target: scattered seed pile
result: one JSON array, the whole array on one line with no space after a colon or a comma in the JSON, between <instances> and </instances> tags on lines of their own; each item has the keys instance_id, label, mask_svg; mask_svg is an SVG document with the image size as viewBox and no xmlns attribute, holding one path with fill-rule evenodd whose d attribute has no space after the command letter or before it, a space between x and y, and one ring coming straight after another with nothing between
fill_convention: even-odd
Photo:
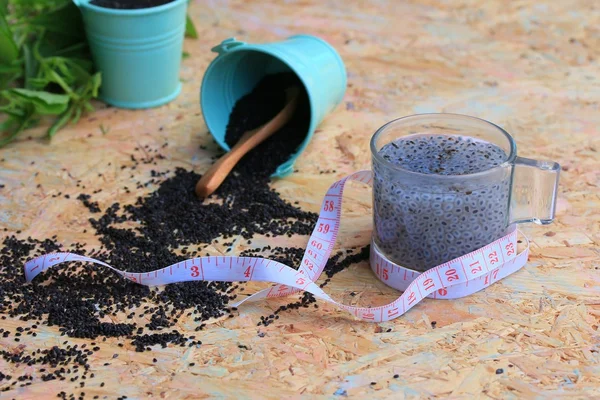
<instances>
[{"instance_id":1,"label":"scattered seed pile","mask_svg":"<svg viewBox=\"0 0 600 400\"><path fill-rule=\"evenodd\" d=\"M376 163L374 167L374 188L375 202L374 209L375 243L393 261L408 268L423 271L475 250L501 237L508 223L508 201L510 186L510 173L500 173L489 179L474 182L464 181L430 184L421 179L415 179ZM488 170L503 163L507 158L506 153L496 145L459 136L443 135L413 135L385 145L379 152L386 160L407 170L425 174L448 175L463 175Z\"/></svg>"},{"instance_id":2,"label":"scattered seed pile","mask_svg":"<svg viewBox=\"0 0 600 400\"><path fill-rule=\"evenodd\" d=\"M36 256L55 251L69 251L103 260L119 268L134 272L154 270L188 258L208 254L208 246L221 244L231 252L242 239L247 246L255 235L275 236L309 235L318 215L304 211L284 200L269 185L269 175L294 151L306 132L306 120L294 118L284 129L285 137L278 134L247 155L211 198L201 201L195 196L194 187L201 175L182 169L158 171L159 163L166 158L161 152L168 151L168 143L157 149L137 148L144 156L131 156L131 164L121 166L122 174L134 173L140 164L157 165L148 180L136 182L136 191L150 186L156 189L140 197L132 204L115 203L103 209L93 197L102 190L87 189L77 180L77 187L88 192L63 197L89 213L89 229L93 230L101 245L92 251L85 252L86 243L75 243L69 248L62 248L55 236L48 239L22 238L21 232L10 233L5 229L0 254L0 320L10 317L24 322L16 331L0 328L2 338L17 343L28 336L37 337L40 328L55 327L64 337L87 338L89 342L79 347L67 341L50 349L38 350L0 351L0 357L9 362L37 366L34 374L17 377L0 372L0 390L5 391L30 384L34 379L71 381L80 390L78 397L83 398L86 379L92 377L88 357L101 349L107 338L121 338L120 346L130 346L139 351L151 350L155 346L198 346L202 344L199 333L179 330L175 324L182 318L192 318L197 324L194 331L200 331L217 318L233 317L237 310L226 307L230 300L244 294L244 284L221 282L193 282L173 284L158 288L147 288L124 279L107 269L87 264L71 263L46 271L28 285L23 278L23 263ZM256 91L240 100L231 116L228 133L244 131L270 118L276 107L266 107L263 115L254 115L263 109L255 107L261 93ZM271 258L292 266L299 266L304 249L267 246L246 251L242 254ZM351 250L346 254L339 253L327 262L326 272L329 277L351 264L368 258L368 248ZM300 300L256 321L258 325L269 325L283 310L309 306L315 299L306 293ZM282 75L260 83L264 86L290 77ZM262 158L263 151L277 151L277 157ZM61 391L60 398L75 398ZM285 86L279 81L281 91Z\"/></svg>"},{"instance_id":3,"label":"scattered seed pile","mask_svg":"<svg viewBox=\"0 0 600 400\"><path fill-rule=\"evenodd\" d=\"M166 4L171 2L175 0L93 0L89 3L101 7L117 9L140 9L154 7Z\"/></svg>"}]
</instances>

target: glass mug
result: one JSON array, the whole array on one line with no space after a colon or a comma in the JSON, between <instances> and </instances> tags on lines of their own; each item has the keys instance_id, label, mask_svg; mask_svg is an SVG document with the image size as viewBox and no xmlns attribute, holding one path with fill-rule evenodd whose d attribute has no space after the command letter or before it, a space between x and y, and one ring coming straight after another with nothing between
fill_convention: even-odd
<instances>
[{"instance_id":1,"label":"glass mug","mask_svg":"<svg viewBox=\"0 0 600 400\"><path fill-rule=\"evenodd\" d=\"M480 248L503 236L511 224L533 222L544 225L552 222L554 218L560 167L556 162L539 161L518 157L515 141L507 132L494 124L478 118L454 114L420 114L394 120L381 127L371 139L373 178L373 230L374 244L384 257L396 264L418 271L424 271ZM486 141L499 147L506 153L507 159L502 164L475 173L460 175L427 174L408 170L385 159L379 152L384 145L414 134L461 136Z\"/></svg>"}]
</instances>

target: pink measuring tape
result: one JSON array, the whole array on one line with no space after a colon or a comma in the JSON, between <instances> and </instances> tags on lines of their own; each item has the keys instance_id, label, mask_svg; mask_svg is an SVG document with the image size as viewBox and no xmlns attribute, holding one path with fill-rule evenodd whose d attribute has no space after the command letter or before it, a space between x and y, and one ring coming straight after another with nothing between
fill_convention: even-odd
<instances>
[{"instance_id":1,"label":"pink measuring tape","mask_svg":"<svg viewBox=\"0 0 600 400\"><path fill-rule=\"evenodd\" d=\"M121 271L99 260L67 252L47 254L28 261L24 267L26 280L31 281L40 273L58 264L71 261L95 263L110 268L125 278L143 285L154 286L187 281L265 281L277 284L231 305L235 308L245 302L267 298L287 296L302 291L310 292L316 297L339 307L366 321L379 322L391 320L401 316L425 298L448 299L464 297L487 287L523 267L528 259L529 243L522 252L517 253L517 229L513 225L507 235L475 251L440 265L423 273L419 273L389 262L371 244L370 265L376 276L387 285L405 293L387 305L376 307L355 307L336 302L315 283L321 274L334 247L340 227L342 199L345 184L349 181L358 181L372 185L372 171L359 171L333 183L325 195L318 220L309 240L300 267L296 270L276 261L255 257L216 256L192 258L155 271L140 273Z\"/></svg>"}]
</instances>

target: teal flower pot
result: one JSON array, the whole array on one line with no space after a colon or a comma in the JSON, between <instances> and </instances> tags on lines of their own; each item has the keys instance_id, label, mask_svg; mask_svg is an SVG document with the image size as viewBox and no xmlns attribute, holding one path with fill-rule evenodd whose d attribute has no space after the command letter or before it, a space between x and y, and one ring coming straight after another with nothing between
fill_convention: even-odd
<instances>
[{"instance_id":1,"label":"teal flower pot","mask_svg":"<svg viewBox=\"0 0 600 400\"><path fill-rule=\"evenodd\" d=\"M95 66L102 74L102 84L100 90L100 98L107 103L120 108L148 108L162 105L175 99L181 90L181 83L179 78L186 18L187 0L177 0L160 6L142 9L127 10L106 8L93 5L87 0L73 0L82 12L87 37Z\"/></svg>"},{"instance_id":2,"label":"teal flower pot","mask_svg":"<svg viewBox=\"0 0 600 400\"><path fill-rule=\"evenodd\" d=\"M328 113L332 111L342 100L346 90L347 76L343 61L335 49L322 39L308 35L295 35L283 41L264 44L249 44L230 38L211 49L218 54L206 70L202 83L200 94L200 100L203 116L210 133L224 150L229 151L229 147L225 141L225 134L230 114L237 100L250 92L265 75L282 72L292 72L297 75L307 92L310 104L311 119L306 137L297 150L288 161L279 166L272 177L283 177L289 175L293 170L294 162L306 147L311 139L316 128Z\"/></svg>"}]
</instances>

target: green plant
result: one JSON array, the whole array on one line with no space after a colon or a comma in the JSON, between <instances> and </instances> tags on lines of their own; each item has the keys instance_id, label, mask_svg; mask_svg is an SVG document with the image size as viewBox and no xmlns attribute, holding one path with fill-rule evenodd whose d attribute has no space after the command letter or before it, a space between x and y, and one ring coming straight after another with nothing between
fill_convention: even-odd
<instances>
[{"instance_id":1,"label":"green plant","mask_svg":"<svg viewBox=\"0 0 600 400\"><path fill-rule=\"evenodd\" d=\"M76 122L84 112L93 110L91 100L97 97L101 82L101 74L95 71L86 38L81 14L71 0L0 0L0 111L3 115L0 120L0 147L8 143L24 130L35 125L44 117L52 117L53 122L47 131L49 138L69 122ZM197 38L197 31L188 15L186 23L186 37Z\"/></svg>"},{"instance_id":2,"label":"green plant","mask_svg":"<svg viewBox=\"0 0 600 400\"><path fill-rule=\"evenodd\" d=\"M90 100L97 96L101 81L100 73L94 73L86 39L82 20L78 9L70 0L0 0L0 111L6 116L1 125L0 147L10 142L22 131L36 124L43 116L52 116L55 120L46 133L51 137L69 121L77 121L83 112L93 110Z\"/></svg>"}]
</instances>

